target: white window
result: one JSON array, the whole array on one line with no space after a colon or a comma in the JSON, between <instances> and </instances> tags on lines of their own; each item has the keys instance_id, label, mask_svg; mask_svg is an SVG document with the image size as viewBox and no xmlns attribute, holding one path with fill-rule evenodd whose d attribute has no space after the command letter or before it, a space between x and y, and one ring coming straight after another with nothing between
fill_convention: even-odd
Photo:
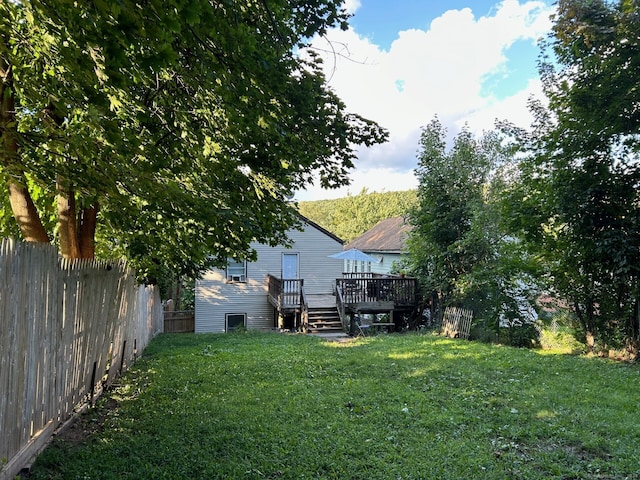
<instances>
[{"instance_id":1,"label":"white window","mask_svg":"<svg viewBox=\"0 0 640 480\"><path fill-rule=\"evenodd\" d=\"M240 327L246 327L246 313L225 313L226 327L226 331L232 331Z\"/></svg>"},{"instance_id":2,"label":"white window","mask_svg":"<svg viewBox=\"0 0 640 480\"><path fill-rule=\"evenodd\" d=\"M246 274L246 261L236 261L232 259L229 259L227 265L226 274L226 278L228 282L246 282L247 275Z\"/></svg>"}]
</instances>

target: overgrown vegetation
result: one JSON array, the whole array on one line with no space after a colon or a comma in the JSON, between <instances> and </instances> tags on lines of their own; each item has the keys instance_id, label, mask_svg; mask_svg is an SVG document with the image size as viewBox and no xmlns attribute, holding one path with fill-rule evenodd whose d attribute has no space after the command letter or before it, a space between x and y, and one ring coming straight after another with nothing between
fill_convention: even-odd
<instances>
[{"instance_id":1,"label":"overgrown vegetation","mask_svg":"<svg viewBox=\"0 0 640 480\"><path fill-rule=\"evenodd\" d=\"M534 122L529 130L518 129L505 122L498 125L498 129L475 140L464 128L446 150L445 131L436 119L423 129L418 160L418 205L411 217L413 228L408 261L412 274L419 278L433 306L457 304L472 308L484 327L498 334L500 324L535 319L533 298L542 290L571 308L590 352L605 354L611 350L626 350L626 355L636 357L640 349L640 188L638 91L640 6L630 1L580 0L559 0L552 30L541 52L540 71L546 102L537 99L530 104ZM512 343L527 340L512 335Z\"/></svg>"},{"instance_id":2,"label":"overgrown vegetation","mask_svg":"<svg viewBox=\"0 0 640 480\"><path fill-rule=\"evenodd\" d=\"M443 338L433 335L385 335L342 343L301 335L246 333L215 335L163 335L152 342L141 360L82 422L89 435L79 439L77 432L58 437L35 463L29 479L119 479L123 478L220 479L226 478L421 479L634 479L640 469L636 446L640 431L640 404L629 400L640 397L640 374L638 367L592 357L566 356L547 351L510 348Z\"/></svg>"},{"instance_id":3,"label":"overgrown vegetation","mask_svg":"<svg viewBox=\"0 0 640 480\"><path fill-rule=\"evenodd\" d=\"M527 256L518 246L519 242L505 230L499 206L500 195L508 179L513 151L498 132L487 132L480 138L475 138L466 127L454 137L451 147L447 148L447 131L436 116L422 131L416 172L419 182L417 206L411 210L410 221L413 226L408 241L407 269L421 282L424 298L431 300L431 309L439 318L447 306L456 305L472 309L476 318L482 319L482 327L489 334L500 334L500 326L529 324L536 318L531 306L536 293L536 285ZM521 344L520 339L510 338L510 343ZM519 334L528 327L518 329Z\"/></svg>"},{"instance_id":4,"label":"overgrown vegetation","mask_svg":"<svg viewBox=\"0 0 640 480\"><path fill-rule=\"evenodd\" d=\"M548 105L533 103L534 125L530 132L512 131L525 154L519 169L520 175L507 191L504 201L512 229L534 255L543 261L547 280L555 295L565 300L573 309L589 348L595 352L624 348L632 355L637 355L640 344L639 302L640 226L639 192L640 166L638 155L640 148L638 104L640 100L638 87L640 10L635 2L563 0L558 2L554 25L541 59L541 78Z\"/></svg>"}]
</instances>

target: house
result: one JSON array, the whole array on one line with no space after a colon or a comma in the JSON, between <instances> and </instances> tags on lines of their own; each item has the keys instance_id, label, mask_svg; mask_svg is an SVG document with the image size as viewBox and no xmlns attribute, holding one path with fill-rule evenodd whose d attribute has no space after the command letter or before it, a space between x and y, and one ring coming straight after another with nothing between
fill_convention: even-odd
<instances>
[{"instance_id":1,"label":"house","mask_svg":"<svg viewBox=\"0 0 640 480\"><path fill-rule=\"evenodd\" d=\"M345 265L345 271L357 271L381 274L388 274L393 270L394 264L400 260L402 254L405 250L405 243L411 227L405 216L397 216L380 222L362 235L345 246L345 250L355 248L377 259L377 262L363 263L360 265Z\"/></svg>"},{"instance_id":2,"label":"house","mask_svg":"<svg viewBox=\"0 0 640 480\"><path fill-rule=\"evenodd\" d=\"M195 333L224 332L239 328L267 330L282 329L315 333L354 332L354 319L361 314L388 313L389 321L380 325L401 328L405 316L413 311L417 305L417 281L413 279L369 272L343 273L343 261L329 256L343 250L343 241L307 218L302 217L303 230L289 230L290 248L283 246L272 247L257 243L250 245L256 250L257 260L253 262L229 260L225 269L211 269L195 284Z\"/></svg>"},{"instance_id":3,"label":"house","mask_svg":"<svg viewBox=\"0 0 640 480\"><path fill-rule=\"evenodd\" d=\"M257 251L257 261L229 261L225 269L214 269L206 272L202 278L195 283L195 333L226 332L238 327L266 330L277 328L295 329L300 328L303 315L308 316L308 306L318 303L333 304L333 319L342 329L335 306L334 292L337 279L342 276L343 262L327 257L342 250L344 241L310 220L303 217L303 231L292 229L287 233L292 243L290 248L283 246L272 247L257 243L250 245Z\"/></svg>"}]
</instances>

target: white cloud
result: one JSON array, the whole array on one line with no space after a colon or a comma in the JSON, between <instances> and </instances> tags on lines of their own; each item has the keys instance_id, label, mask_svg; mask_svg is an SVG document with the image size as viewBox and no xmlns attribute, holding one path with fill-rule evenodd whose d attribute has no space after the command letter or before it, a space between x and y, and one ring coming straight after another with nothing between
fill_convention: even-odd
<instances>
[{"instance_id":1,"label":"white cloud","mask_svg":"<svg viewBox=\"0 0 640 480\"><path fill-rule=\"evenodd\" d=\"M361 1L359 0L346 0L342 3L344 8L348 13L353 14L359 9L361 5Z\"/></svg>"},{"instance_id":2,"label":"white cloud","mask_svg":"<svg viewBox=\"0 0 640 480\"><path fill-rule=\"evenodd\" d=\"M525 104L531 94L540 96L540 82L532 78L523 90L507 97L482 92L483 82L488 76L500 73L506 75L507 51L517 40L535 42L549 31L551 8L539 1L504 0L487 16L475 18L471 9L450 10L432 21L428 30L411 29L400 32L387 52L353 30L328 32L327 39L314 39L314 47L327 52L324 56L328 83L345 102L350 110L376 121L390 131L390 142L384 145L361 149L348 191L356 195L364 185L371 191L414 189L416 182L413 178L420 128L425 125L437 114L454 135L466 122L474 133L492 129L496 118L509 120L522 126L529 125L530 117ZM296 196L300 199L331 198L345 194L346 188L333 193L312 189ZM359 0L350 0L346 6L354 11L359 7Z\"/></svg>"}]
</instances>

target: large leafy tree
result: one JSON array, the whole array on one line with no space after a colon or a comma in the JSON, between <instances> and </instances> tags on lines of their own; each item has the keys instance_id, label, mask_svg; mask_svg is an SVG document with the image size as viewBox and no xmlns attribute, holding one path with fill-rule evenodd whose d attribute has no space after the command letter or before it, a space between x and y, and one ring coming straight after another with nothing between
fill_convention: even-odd
<instances>
[{"instance_id":1,"label":"large leafy tree","mask_svg":"<svg viewBox=\"0 0 640 480\"><path fill-rule=\"evenodd\" d=\"M447 133L445 128L436 117L422 130L416 173L419 182L418 195L418 206L410 217L413 228L410 236L409 249L414 272L422 279L427 290L435 291L444 304L451 302L457 280L470 271L476 254L482 255L483 245L479 245L471 252L464 248L465 239L472 229L474 211L483 201L483 189L490 167L490 159L479 150L479 145L468 130L463 130L454 140L452 148L447 152L446 143Z\"/></svg>"},{"instance_id":2,"label":"large leafy tree","mask_svg":"<svg viewBox=\"0 0 640 480\"><path fill-rule=\"evenodd\" d=\"M347 184L356 145L385 141L386 132L374 123L346 111L344 104L326 85L319 61L313 54L297 55L309 39L336 25L346 28L347 16L337 0L283 0L239 1L207 0L79 2L68 0L28 0L0 3L0 166L10 206L24 240L59 243L61 253L68 258L91 258L96 254L125 256L147 280L166 267L179 274L196 274L200 269L229 257L252 257L248 245L253 239L268 243L284 242L286 230L297 222L295 208L287 201L293 190L304 186L317 176L326 188ZM12 229L3 218L5 232Z\"/></svg>"},{"instance_id":3,"label":"large leafy tree","mask_svg":"<svg viewBox=\"0 0 640 480\"><path fill-rule=\"evenodd\" d=\"M639 208L640 166L638 161L640 117L640 10L636 2L624 0L620 2L561 0L541 67L542 78L549 108L533 103L536 120L532 132L519 133L529 157L523 162L520 186L507 196L515 226L537 253L546 259L552 284L558 295L570 302L580 322L587 343L592 350L623 346L637 352L639 336L638 312L640 253L640 212Z\"/></svg>"},{"instance_id":4,"label":"large leafy tree","mask_svg":"<svg viewBox=\"0 0 640 480\"><path fill-rule=\"evenodd\" d=\"M512 159L512 149L497 132L488 132L478 139L466 128L454 137L451 149L446 148L447 131L436 117L423 129L420 140L419 162L416 172L419 181L418 205L411 214L412 229L409 240L409 268L421 281L426 297L431 297L441 314L443 307L455 304L472 308L477 316L497 333L501 317L508 320L524 320L520 305L526 302L535 285L529 273L529 258L521 252L517 239L506 235L498 199L508 183Z\"/></svg>"}]
</instances>

